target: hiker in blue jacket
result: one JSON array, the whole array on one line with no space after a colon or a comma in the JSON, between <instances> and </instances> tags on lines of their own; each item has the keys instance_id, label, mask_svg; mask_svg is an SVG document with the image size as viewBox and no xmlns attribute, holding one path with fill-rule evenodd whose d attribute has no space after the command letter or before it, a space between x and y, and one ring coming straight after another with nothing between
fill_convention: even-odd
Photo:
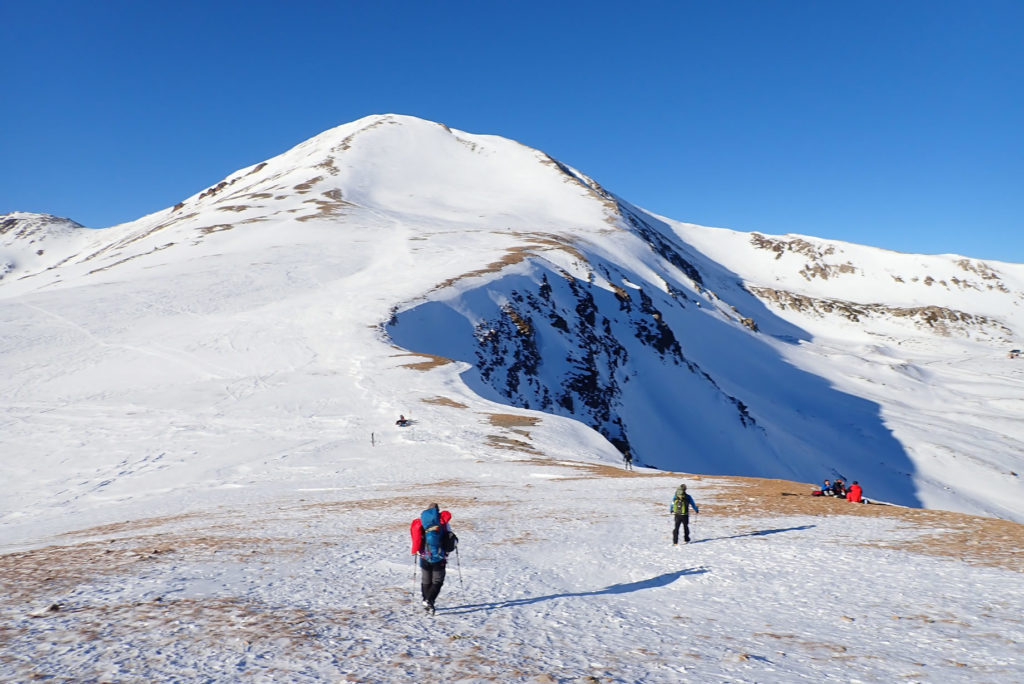
<instances>
[{"instance_id":1,"label":"hiker in blue jacket","mask_svg":"<svg viewBox=\"0 0 1024 684\"><path fill-rule=\"evenodd\" d=\"M689 518L689 509L693 509L694 514L699 514L699 510L693 498L687 492L686 484L680 484L676 491L671 504L670 510L674 515L673 546L678 546L680 524L682 525L684 533L684 543L690 543Z\"/></svg>"},{"instance_id":2,"label":"hiker in blue jacket","mask_svg":"<svg viewBox=\"0 0 1024 684\"><path fill-rule=\"evenodd\" d=\"M435 612L434 603L442 588L445 578L447 556L457 547L458 539L450 529L451 512L440 510L438 504L433 503L411 522L410 529L412 545L411 554L419 556L419 564L422 571L421 587L422 603L427 612L431 614Z\"/></svg>"}]
</instances>

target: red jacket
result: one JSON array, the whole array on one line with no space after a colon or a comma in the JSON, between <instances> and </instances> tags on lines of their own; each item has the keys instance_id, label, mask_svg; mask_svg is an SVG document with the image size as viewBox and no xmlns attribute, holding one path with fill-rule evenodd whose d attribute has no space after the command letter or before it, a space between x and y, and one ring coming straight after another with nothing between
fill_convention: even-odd
<instances>
[{"instance_id":1,"label":"red jacket","mask_svg":"<svg viewBox=\"0 0 1024 684\"><path fill-rule=\"evenodd\" d=\"M412 542L412 547L411 554L418 554L423 550L424 540L423 530L421 520L417 517L411 522L410 531ZM447 525L451 518L451 513L445 510L440 512L439 518L442 525Z\"/></svg>"},{"instance_id":2,"label":"red jacket","mask_svg":"<svg viewBox=\"0 0 1024 684\"><path fill-rule=\"evenodd\" d=\"M849 502L862 503L862 487L858 484L853 484L848 491L847 495L847 499Z\"/></svg>"}]
</instances>

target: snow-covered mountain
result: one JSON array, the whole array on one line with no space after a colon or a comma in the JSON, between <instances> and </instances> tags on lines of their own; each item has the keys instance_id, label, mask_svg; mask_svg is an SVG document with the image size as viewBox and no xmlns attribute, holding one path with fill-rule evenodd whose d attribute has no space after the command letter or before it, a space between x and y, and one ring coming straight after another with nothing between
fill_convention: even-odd
<instances>
[{"instance_id":1,"label":"snow-covered mountain","mask_svg":"<svg viewBox=\"0 0 1024 684\"><path fill-rule=\"evenodd\" d=\"M20 454L2 515L21 515L39 498L72 501L108 480L129 498L147 487L147 467L117 478L100 475L114 454L148 452L159 434L160 455L197 479L298 447L290 424L331 424L300 442L315 450L353 429L368 434L398 413L415 414L426 402L512 406L568 418L589 445L587 457L615 461L628 448L638 463L666 470L815 481L836 476L860 480L869 495L882 500L1024 520L1024 361L1007 359L1007 350L1021 346L1024 266L952 256L913 255L802 236L771 236L691 225L652 215L542 152L499 137L473 135L407 116L373 116L327 131L268 161L245 168L175 206L126 224L92 231L65 220L26 214L0 216L0 374L5 405L4 452ZM489 445L544 453L541 436L529 442L505 437ZM408 381L417 357L433 369Z\"/></svg>"},{"instance_id":2,"label":"snow-covered mountain","mask_svg":"<svg viewBox=\"0 0 1024 684\"><path fill-rule=\"evenodd\" d=\"M809 483L839 474L860 481L870 499L1024 520L1020 477L1024 448L1024 360L1006 358L1020 337L1024 266L945 256L908 255L800 236L770 236L695 226L652 215L540 151L408 117L376 116L338 127L148 217L95 230L46 215L0 216L0 679L7 681L463 681L566 682L1019 681L1024 673L1020 524L992 518L811 497ZM434 616L424 616L409 552L409 520L434 500L450 510L461 542ZM668 502L682 479L700 506L689 545L672 546ZM649 467L626 473L619 463L624 448Z\"/></svg>"}]
</instances>

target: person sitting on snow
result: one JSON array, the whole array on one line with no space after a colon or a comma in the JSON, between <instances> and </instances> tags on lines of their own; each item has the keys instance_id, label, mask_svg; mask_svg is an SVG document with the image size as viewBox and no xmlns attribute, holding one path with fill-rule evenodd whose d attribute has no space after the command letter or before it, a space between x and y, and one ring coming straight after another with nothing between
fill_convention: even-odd
<instances>
[{"instance_id":1,"label":"person sitting on snow","mask_svg":"<svg viewBox=\"0 0 1024 684\"><path fill-rule=\"evenodd\" d=\"M842 498L845 498L846 494L846 488L844 482L842 478L837 478L833 484L832 489L834 496Z\"/></svg>"}]
</instances>

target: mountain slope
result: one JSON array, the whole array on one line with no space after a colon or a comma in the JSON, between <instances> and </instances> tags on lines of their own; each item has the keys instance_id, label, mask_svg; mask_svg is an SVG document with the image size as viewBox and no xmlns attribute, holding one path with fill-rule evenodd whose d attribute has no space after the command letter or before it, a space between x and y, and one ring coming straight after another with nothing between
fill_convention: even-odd
<instances>
[{"instance_id":1,"label":"mountain slope","mask_svg":"<svg viewBox=\"0 0 1024 684\"><path fill-rule=\"evenodd\" d=\"M0 343L7 419L4 448L28 456L19 469L5 515L59 521L52 500L68 511L89 510L94 495L131 506L146 495L180 496L187 483L229 481L269 459L305 452L329 455L405 414L443 410L444 402L477 407L507 404L573 419L539 431L521 448L545 454L545 430L572 430L590 458L617 461L617 449L631 449L638 462L671 470L812 480L838 475L860 480L871 498L1024 519L1019 475L1024 454L1024 371L1004 355L1017 334L1024 267L952 257L923 257L794 236L773 237L691 226L648 214L546 154L498 137L472 135L410 117L370 117L330 130L268 161L253 165L159 213L114 228L59 230L41 255L23 235L24 216L5 216L2 248L10 267L0 285L0 323L9 332ZM407 355L393 347L456 361L410 378ZM41 487L49 503L32 503Z\"/></svg>"}]
</instances>

